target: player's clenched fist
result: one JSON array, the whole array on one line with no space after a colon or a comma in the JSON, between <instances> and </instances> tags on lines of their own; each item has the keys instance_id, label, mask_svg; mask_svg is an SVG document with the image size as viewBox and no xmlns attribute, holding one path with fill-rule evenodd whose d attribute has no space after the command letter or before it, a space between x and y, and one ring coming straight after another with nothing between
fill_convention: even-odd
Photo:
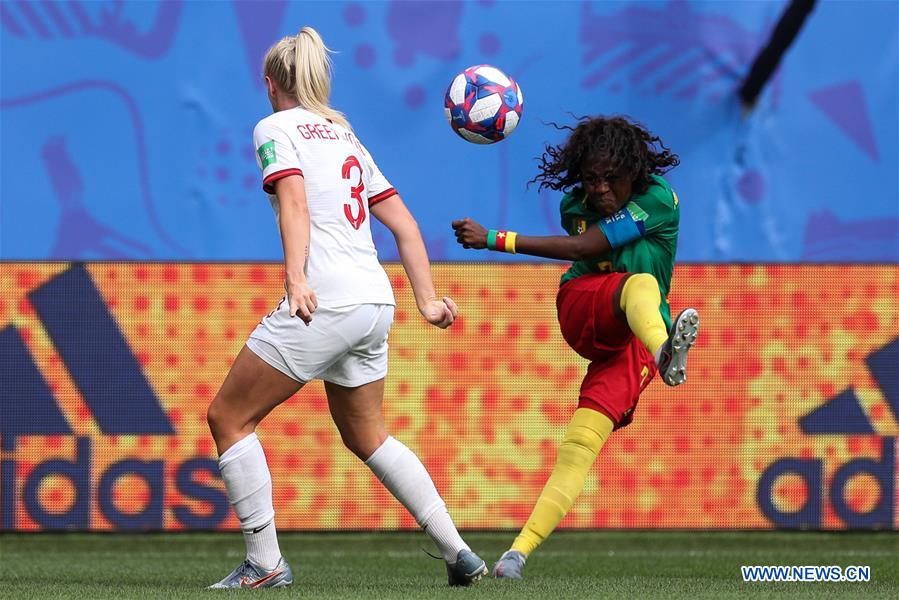
<instances>
[{"instance_id":1,"label":"player's clenched fist","mask_svg":"<svg viewBox=\"0 0 899 600\"><path fill-rule=\"evenodd\" d=\"M458 313L457 307L454 301L448 297L443 297L442 300L433 299L429 300L420 307L420 312L429 323L436 326L444 329L450 326L454 321Z\"/></svg>"},{"instance_id":2,"label":"player's clenched fist","mask_svg":"<svg viewBox=\"0 0 899 600\"><path fill-rule=\"evenodd\" d=\"M311 287L306 282L287 284L287 295L289 307L289 315L292 317L300 317L308 327L312 319L312 313L317 309L317 299L315 294Z\"/></svg>"},{"instance_id":3,"label":"player's clenched fist","mask_svg":"<svg viewBox=\"0 0 899 600\"><path fill-rule=\"evenodd\" d=\"M467 249L483 249L487 247L487 230L479 224L470 218L466 218L452 222L452 226L455 232L457 242Z\"/></svg>"}]
</instances>

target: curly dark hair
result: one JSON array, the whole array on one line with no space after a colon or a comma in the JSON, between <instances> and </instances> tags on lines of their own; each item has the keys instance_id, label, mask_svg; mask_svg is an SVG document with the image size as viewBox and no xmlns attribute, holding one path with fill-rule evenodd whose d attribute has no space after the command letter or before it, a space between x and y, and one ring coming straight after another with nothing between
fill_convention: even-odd
<instances>
[{"instance_id":1,"label":"curly dark hair","mask_svg":"<svg viewBox=\"0 0 899 600\"><path fill-rule=\"evenodd\" d=\"M586 161L609 162L612 171L631 178L634 193L644 193L651 183L650 174L662 174L680 163L679 157L668 149L661 140L642 125L625 116L597 117L580 117L576 126L552 124L556 129L572 131L565 143L556 146L547 145L539 166L541 172L528 183L539 182L539 189L547 188L567 192L582 182L581 166Z\"/></svg>"}]
</instances>

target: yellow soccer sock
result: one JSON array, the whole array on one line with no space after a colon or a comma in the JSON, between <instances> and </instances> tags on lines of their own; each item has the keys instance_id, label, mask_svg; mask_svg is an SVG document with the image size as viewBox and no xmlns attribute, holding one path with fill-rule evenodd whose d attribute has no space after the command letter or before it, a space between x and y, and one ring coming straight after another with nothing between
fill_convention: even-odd
<instances>
[{"instance_id":1,"label":"yellow soccer sock","mask_svg":"<svg viewBox=\"0 0 899 600\"><path fill-rule=\"evenodd\" d=\"M646 273L639 273L631 276L627 279L622 289L620 299L620 308L625 312L628 324L635 335L644 345L652 355L656 356L659 349L666 341L668 337L668 332L664 321L659 310L661 302L661 293L655 277Z\"/></svg>"},{"instance_id":2,"label":"yellow soccer sock","mask_svg":"<svg viewBox=\"0 0 899 600\"><path fill-rule=\"evenodd\" d=\"M602 446L615 426L606 415L592 409L580 408L575 411L559 449L556 464L529 518L511 548L527 556L543 542L557 526L568 512L583 488L586 477Z\"/></svg>"}]
</instances>

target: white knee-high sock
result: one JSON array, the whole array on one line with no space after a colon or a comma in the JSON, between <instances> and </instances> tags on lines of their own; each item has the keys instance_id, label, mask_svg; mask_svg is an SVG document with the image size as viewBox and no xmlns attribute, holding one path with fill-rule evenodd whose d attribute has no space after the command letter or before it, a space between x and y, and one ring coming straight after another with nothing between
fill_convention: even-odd
<instances>
[{"instance_id":1,"label":"white knee-high sock","mask_svg":"<svg viewBox=\"0 0 899 600\"><path fill-rule=\"evenodd\" d=\"M251 433L224 452L219 459L219 466L230 501L240 522L247 546L247 559L254 564L269 571L276 567L281 557L274 521L271 478L263 450L255 433Z\"/></svg>"},{"instance_id":2,"label":"white knee-high sock","mask_svg":"<svg viewBox=\"0 0 899 600\"><path fill-rule=\"evenodd\" d=\"M391 494L406 508L435 543L446 561L454 562L460 550L470 548L461 538L448 512L446 505L440 496L429 474L417 456L408 447L389 435L385 441L365 462Z\"/></svg>"}]
</instances>

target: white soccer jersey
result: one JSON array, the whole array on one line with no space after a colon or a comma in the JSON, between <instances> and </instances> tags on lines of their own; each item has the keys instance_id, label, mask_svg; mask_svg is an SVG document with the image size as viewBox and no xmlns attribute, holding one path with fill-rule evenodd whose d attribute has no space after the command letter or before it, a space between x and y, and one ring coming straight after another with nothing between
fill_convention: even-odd
<instances>
[{"instance_id":1,"label":"white soccer jersey","mask_svg":"<svg viewBox=\"0 0 899 600\"><path fill-rule=\"evenodd\" d=\"M274 181L293 174L303 176L310 218L310 242L306 276L321 306L336 307L358 304L396 304L387 275L378 261L370 229L370 207L394 194L395 190L381 173L370 155L351 131L302 108L294 108L277 112L259 122L254 131L254 145L257 151L257 162L262 170L263 188L268 195L275 214L279 220L279 204L274 192Z\"/></svg>"}]
</instances>

